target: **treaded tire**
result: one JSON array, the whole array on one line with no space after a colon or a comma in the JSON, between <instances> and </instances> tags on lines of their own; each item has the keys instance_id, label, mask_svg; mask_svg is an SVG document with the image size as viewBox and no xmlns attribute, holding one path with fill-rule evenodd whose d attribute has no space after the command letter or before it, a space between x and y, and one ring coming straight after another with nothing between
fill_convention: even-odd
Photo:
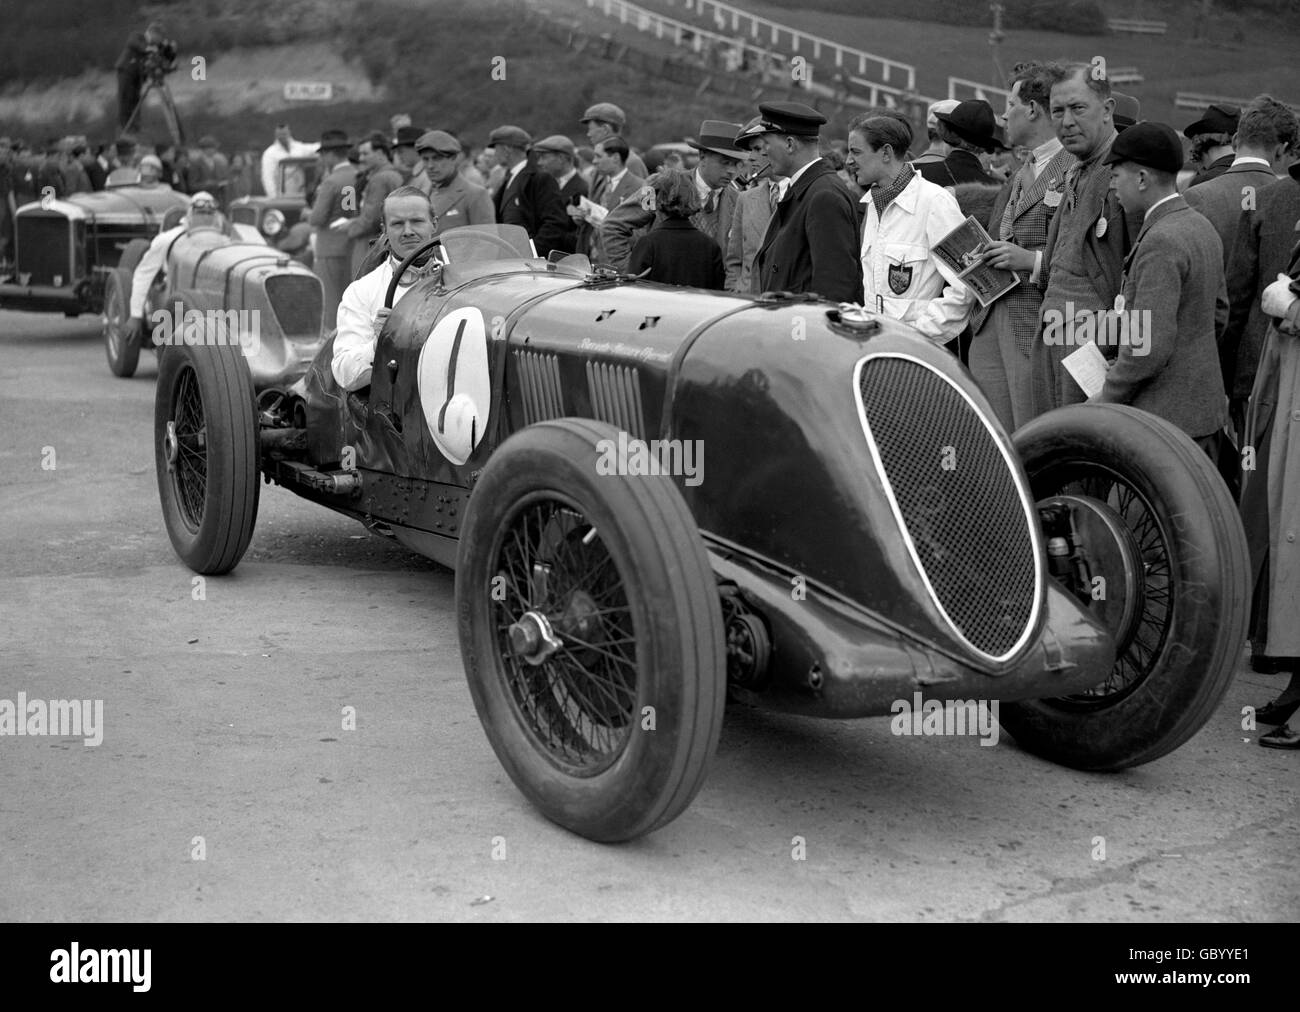
<instances>
[{"instance_id":1,"label":"treaded tire","mask_svg":"<svg viewBox=\"0 0 1300 1012\"><path fill-rule=\"evenodd\" d=\"M1110 471L1135 493L1131 515L1152 519L1141 530L1148 543L1161 548L1145 552L1143 577L1160 620L1153 625L1140 653L1136 637L1117 661L1117 672L1125 661L1140 674L1120 690L1089 699L1084 696L1003 704L999 721L1026 750L1071 767L1087 770L1118 770L1149 762L1172 751L1192 737L1216 712L1242 655L1250 604L1250 566L1244 532L1235 505L1220 475L1204 451L1180 430L1163 419L1131 407L1114 405L1076 405L1041 415L1013 435L1037 500L1051 497L1074 477Z\"/></svg>"},{"instance_id":2,"label":"treaded tire","mask_svg":"<svg viewBox=\"0 0 1300 1012\"><path fill-rule=\"evenodd\" d=\"M597 470L601 440L618 440L618 431L605 423L573 418L539 423L515 433L494 452L472 494L461 535L456 594L461 647L472 697L490 743L515 784L547 818L580 835L605 843L632 839L667 824L689 805L706 777L719 738L725 700L725 636L715 579L694 520L670 477L602 475ZM570 611L589 593L603 602L601 654L588 652L590 668L574 662L583 655L582 640L556 630L565 647L534 667L514 653L502 628L528 608L567 601ZM499 600L492 594L507 571L511 581ZM646 707L653 707L655 729L645 729ZM633 642L631 663L616 645ZM617 739L604 752L589 743ZM534 532L539 553L527 554ZM528 560L526 577L513 564ZM611 675L624 681L608 692Z\"/></svg>"},{"instance_id":3,"label":"treaded tire","mask_svg":"<svg viewBox=\"0 0 1300 1012\"><path fill-rule=\"evenodd\" d=\"M260 489L258 428L251 375L239 347L228 343L220 323L207 317L201 344L172 344L160 358L155 405L155 457L162 512L170 540L178 556L197 573L214 576L231 571L248 547L255 524ZM169 423L173 423L176 438L169 441Z\"/></svg>"}]
</instances>

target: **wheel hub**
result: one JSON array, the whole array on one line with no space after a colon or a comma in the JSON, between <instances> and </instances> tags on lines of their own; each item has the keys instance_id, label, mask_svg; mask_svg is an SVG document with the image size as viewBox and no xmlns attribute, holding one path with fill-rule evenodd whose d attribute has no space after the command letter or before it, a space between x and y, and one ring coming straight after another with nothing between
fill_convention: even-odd
<instances>
[{"instance_id":1,"label":"wheel hub","mask_svg":"<svg viewBox=\"0 0 1300 1012\"><path fill-rule=\"evenodd\" d=\"M518 658L534 666L542 664L562 646L546 616L536 610L530 610L508 628L507 635L512 653Z\"/></svg>"},{"instance_id":2,"label":"wheel hub","mask_svg":"<svg viewBox=\"0 0 1300 1012\"><path fill-rule=\"evenodd\" d=\"M179 442L176 432L176 424L174 420L169 420L166 425L166 429L163 442L164 455L168 472L174 472L179 452Z\"/></svg>"}]
</instances>

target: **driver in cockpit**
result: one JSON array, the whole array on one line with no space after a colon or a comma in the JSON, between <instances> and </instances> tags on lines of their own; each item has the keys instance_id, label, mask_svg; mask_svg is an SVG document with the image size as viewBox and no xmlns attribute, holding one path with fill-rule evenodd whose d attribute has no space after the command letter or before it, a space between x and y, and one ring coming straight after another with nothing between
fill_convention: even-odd
<instances>
[{"instance_id":1,"label":"driver in cockpit","mask_svg":"<svg viewBox=\"0 0 1300 1012\"><path fill-rule=\"evenodd\" d=\"M190 198L188 211L178 226L161 232L155 236L135 269L132 279L130 301L130 325L137 334L143 334L145 323L144 316L146 299L157 273L166 269L166 257L173 241L189 229L202 227L224 229L225 221L212 194L201 190Z\"/></svg>"},{"instance_id":2,"label":"driver in cockpit","mask_svg":"<svg viewBox=\"0 0 1300 1012\"><path fill-rule=\"evenodd\" d=\"M384 236L390 254L379 266L350 284L341 297L336 320L337 328L331 365L333 376L343 390L353 391L365 387L371 382L372 366L377 339L390 312L383 304L394 273L405 258L433 238L436 226L429 196L417 187L408 185L394 189L383 202ZM443 262L431 249L413 264L399 281L394 301L400 301L417 281L433 272Z\"/></svg>"}]
</instances>

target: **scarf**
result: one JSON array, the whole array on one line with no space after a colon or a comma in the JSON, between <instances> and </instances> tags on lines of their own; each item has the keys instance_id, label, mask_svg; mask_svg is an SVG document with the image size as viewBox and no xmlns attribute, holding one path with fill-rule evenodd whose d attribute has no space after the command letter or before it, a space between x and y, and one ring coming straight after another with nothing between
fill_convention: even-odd
<instances>
[{"instance_id":1,"label":"scarf","mask_svg":"<svg viewBox=\"0 0 1300 1012\"><path fill-rule=\"evenodd\" d=\"M399 287L407 287L432 274L442 266L441 261L433 256L436 247L423 254L409 267L403 276L398 282ZM396 274L405 258L399 258L390 253L389 263L391 271Z\"/></svg>"},{"instance_id":2,"label":"scarf","mask_svg":"<svg viewBox=\"0 0 1300 1012\"><path fill-rule=\"evenodd\" d=\"M893 201L906 187L912 180L916 173L911 163L904 163L904 168L892 182L885 186L877 185L871 189L872 199L879 218L883 219L883 214L889 203Z\"/></svg>"}]
</instances>

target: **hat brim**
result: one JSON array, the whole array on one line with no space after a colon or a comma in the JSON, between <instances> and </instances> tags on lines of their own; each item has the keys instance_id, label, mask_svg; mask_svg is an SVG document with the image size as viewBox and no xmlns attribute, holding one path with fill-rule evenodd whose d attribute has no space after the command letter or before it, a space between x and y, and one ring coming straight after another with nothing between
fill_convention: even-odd
<instances>
[{"instance_id":1,"label":"hat brim","mask_svg":"<svg viewBox=\"0 0 1300 1012\"><path fill-rule=\"evenodd\" d=\"M1193 140L1198 136L1208 134L1233 134L1237 129L1236 125L1216 123L1206 119L1202 119L1195 122L1184 129L1183 135L1186 139Z\"/></svg>"},{"instance_id":2,"label":"hat brim","mask_svg":"<svg viewBox=\"0 0 1300 1012\"><path fill-rule=\"evenodd\" d=\"M698 151L715 153L727 158L738 160L742 160L746 152L738 149L734 147L730 148L699 143L695 141L686 141L688 145Z\"/></svg>"},{"instance_id":3,"label":"hat brim","mask_svg":"<svg viewBox=\"0 0 1300 1012\"><path fill-rule=\"evenodd\" d=\"M321 143L318 147L318 151L342 150L344 151L349 150L352 146L351 142L330 142L328 143Z\"/></svg>"},{"instance_id":4,"label":"hat brim","mask_svg":"<svg viewBox=\"0 0 1300 1012\"><path fill-rule=\"evenodd\" d=\"M1006 146L996 135L997 128L995 123L995 133L991 135L980 135L969 132L951 121L946 114L937 114L937 119L960 138L971 144L978 146L988 151L995 150L999 145Z\"/></svg>"}]
</instances>

